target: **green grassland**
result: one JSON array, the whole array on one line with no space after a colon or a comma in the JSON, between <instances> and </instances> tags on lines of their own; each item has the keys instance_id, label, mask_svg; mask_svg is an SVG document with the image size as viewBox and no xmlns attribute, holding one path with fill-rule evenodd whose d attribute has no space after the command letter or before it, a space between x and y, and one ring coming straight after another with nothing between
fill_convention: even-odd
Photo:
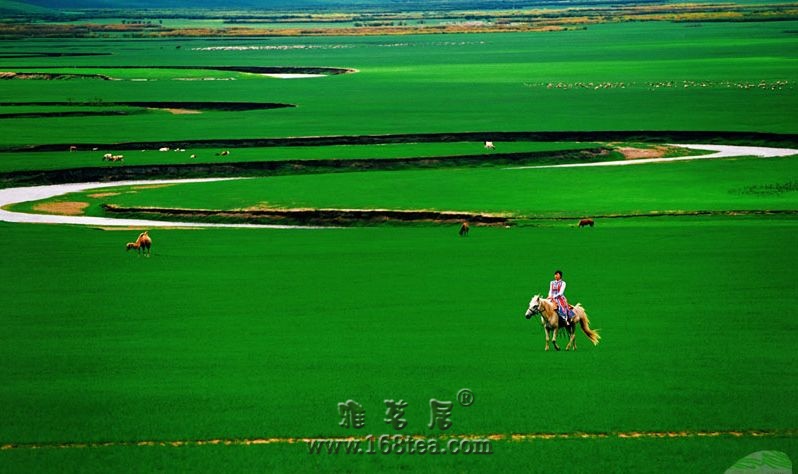
<instances>
[{"instance_id":1,"label":"green grassland","mask_svg":"<svg viewBox=\"0 0 798 474\"><path fill-rule=\"evenodd\" d=\"M718 159L630 166L585 168L514 169L495 167L299 175L189 184L148 189L136 186L102 189L101 193L117 193L117 195L92 197L97 191L66 194L45 201L50 202L77 201L90 203L87 213L102 215L101 204L108 203L126 207L142 206L167 208L240 209L256 206L282 208L373 209L403 209L505 213L524 218L543 218L707 211L795 210L798 203L798 156L766 159L758 158ZM39 202L19 204L14 208L30 212Z\"/></svg>"},{"instance_id":2,"label":"green grassland","mask_svg":"<svg viewBox=\"0 0 798 474\"><path fill-rule=\"evenodd\" d=\"M0 407L0 470L14 472L263 472L362 471L485 472L721 472L751 452L775 448L798 460L798 372L795 362L798 255L796 249L798 157L724 159L616 167L517 169L495 164L479 142L233 148L226 158L207 147L178 152L123 150L126 166L155 165L298 160L390 159L485 155L470 166L300 174L154 188L110 188L111 197L88 191L47 200L88 202L87 214L102 215L101 204L226 209L254 206L463 210L506 213L525 218L517 227L474 227L465 239L451 225L371 226L319 229L150 229L154 247L150 259L124 250L140 229L104 230L90 227L0 223L4 257L0 266ZM130 115L0 119L0 172L46 172L102 166L103 147L96 151L10 152L10 146L103 144L383 134L627 130L797 133L798 21L687 24L659 22L592 25L585 30L550 33L235 39L43 39L0 42L0 71L36 71L39 65L59 72L117 74L125 80L0 80L1 102L0 113L122 110ZM244 445L242 440L394 434L384 420L386 399L407 400L405 433L437 438L443 432L428 427L430 398L455 401L449 435L497 436L491 456L310 455L304 442ZM571 303L582 302L603 339L595 347L577 333L578 352L545 352L540 322L522 317L532 294L545 292L554 269L563 269ZM295 108L181 115L101 104L176 100L293 103ZM206 69L213 66L355 67L359 72L311 79L284 80ZM598 219L596 228L576 229L572 220L552 223L548 218L698 210L786 211L785 215L707 216ZM496 154L580 150L607 142L497 142ZM340 427L337 404L352 398L368 410L363 430ZM109 56L10 58L3 54L27 52L111 52ZM510 441L511 434L556 433L562 438ZM684 433L671 438L620 438L632 432ZM474 390L474 406L457 405L456 395L462 387ZM124 69L130 66L194 66L197 70ZM216 46L256 46L261 49L219 50ZM92 104L55 107L42 102ZM36 211L30 202L13 209Z\"/></svg>"},{"instance_id":3,"label":"green grassland","mask_svg":"<svg viewBox=\"0 0 798 474\"><path fill-rule=\"evenodd\" d=\"M796 371L790 362L796 329L794 314L781 308L795 306L795 222L722 220L710 225L663 222L642 226L597 228L587 233L568 228L477 229L469 239L458 239L454 228L383 228L277 231L233 230L151 231L157 246L150 260L125 253L122 245L136 234L82 228L2 224L7 239L5 268L16 282L0 291L3 330L0 354L15 363L3 365L0 400L5 408L0 439L21 443L199 439L359 434L337 426L336 404L352 397L369 408L368 432L383 433L383 398L408 400L408 432L435 435L427 426L429 398L452 399L461 387L473 389L479 402L454 410L452 433L607 432L643 430L786 430L795 428ZM572 354L544 353L541 327L522 316L533 292L544 292L553 267L565 269L571 300L583 302L604 339L595 349L580 335L580 351ZM541 453L560 443L524 446L496 447L495 466L515 465L518 456L538 470L548 465ZM643 471L685 467L684 460L666 446L657 463L632 455L622 470ZM393 461L335 459L337 468L365 468ZM298 447L284 455L288 462L308 462ZM618 443L595 447L607 463ZM771 441L796 456L795 440ZM573 466L586 470L595 467L589 459L578 458ZM177 456L206 456L198 447ZM735 461L706 454L712 463ZM123 455L138 458L138 449Z\"/></svg>"},{"instance_id":4,"label":"green grassland","mask_svg":"<svg viewBox=\"0 0 798 474\"><path fill-rule=\"evenodd\" d=\"M149 116L89 117L77 122L68 118L39 119L35 128L26 120L6 120L0 144L74 143L106 143L137 140L175 140L197 138L237 138L317 135L476 131L572 130L705 130L797 132L791 117L796 106L798 36L788 32L798 29L794 21L703 25L699 28L669 23L595 25L586 30L547 33L444 35L369 37L277 38L228 41L196 39L164 40L40 40L2 44L3 53L23 50L113 52L112 56L49 58L45 65L54 66L176 65L330 66L356 68L358 73L311 79L281 80L263 77L232 81L178 81L165 79L188 71L161 70L162 80L144 82L85 80L39 81L11 80L3 84L4 93L15 101L87 101L98 97L108 101L143 100L196 100L265 101L297 104L296 108L229 114L179 115L159 118L157 127ZM581 89L548 89L547 83L625 83L625 88ZM0 60L0 70L20 68L31 70L44 62L41 58L7 59ZM224 46L287 46L306 45L314 48L234 51L194 49ZM762 82L788 81L782 90L737 87ZM707 82L709 87L683 87L682 81ZM653 87L671 81L672 87ZM148 74L138 70L126 74Z\"/></svg>"}]
</instances>

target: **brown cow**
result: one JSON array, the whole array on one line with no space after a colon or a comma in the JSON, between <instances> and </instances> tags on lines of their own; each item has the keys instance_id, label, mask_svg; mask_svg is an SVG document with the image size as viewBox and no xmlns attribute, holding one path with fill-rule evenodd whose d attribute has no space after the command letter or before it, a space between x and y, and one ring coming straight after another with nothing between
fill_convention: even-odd
<instances>
[{"instance_id":1,"label":"brown cow","mask_svg":"<svg viewBox=\"0 0 798 474\"><path fill-rule=\"evenodd\" d=\"M461 226L459 232L460 237L467 237L470 229L469 225L467 221L464 221Z\"/></svg>"},{"instance_id":2,"label":"brown cow","mask_svg":"<svg viewBox=\"0 0 798 474\"><path fill-rule=\"evenodd\" d=\"M595 223L594 222L592 219L581 219L579 222L578 227L581 228L587 226L593 227Z\"/></svg>"}]
</instances>

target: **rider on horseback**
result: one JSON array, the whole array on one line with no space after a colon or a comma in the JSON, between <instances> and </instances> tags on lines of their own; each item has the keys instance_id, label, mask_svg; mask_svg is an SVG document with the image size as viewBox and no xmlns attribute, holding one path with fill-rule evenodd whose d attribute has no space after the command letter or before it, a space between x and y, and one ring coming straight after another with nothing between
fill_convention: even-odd
<instances>
[{"instance_id":1,"label":"rider on horseback","mask_svg":"<svg viewBox=\"0 0 798 474\"><path fill-rule=\"evenodd\" d=\"M558 269L554 274L554 280L550 282L550 288L548 296L548 299L557 303L558 308L558 312L566 322L567 325L570 325L570 319L574 316L574 312L570 308L564 294L566 284L562 279L562 272Z\"/></svg>"}]
</instances>

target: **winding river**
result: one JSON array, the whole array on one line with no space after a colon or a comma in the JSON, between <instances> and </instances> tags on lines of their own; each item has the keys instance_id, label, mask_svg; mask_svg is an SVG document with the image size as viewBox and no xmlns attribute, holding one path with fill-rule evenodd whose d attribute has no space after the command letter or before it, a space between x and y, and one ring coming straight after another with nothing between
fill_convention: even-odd
<instances>
[{"instance_id":1,"label":"winding river","mask_svg":"<svg viewBox=\"0 0 798 474\"><path fill-rule=\"evenodd\" d=\"M105 182L74 183L0 189L0 221L19 223L62 224L98 226L165 227L199 227L287 229L330 229L330 227L281 225L201 223L135 219L122 219L103 217L21 213L3 209L3 207L20 203L40 200L75 192L124 186L195 183L253 178L202 178L198 179L140 180ZM634 165L652 163L723 158L743 156L770 157L780 157L798 154L798 150L781 148L715 145L676 144L672 146L711 151L715 153L705 155L665 158L657 158L617 161L537 166L514 167L509 169L560 168Z\"/></svg>"}]
</instances>

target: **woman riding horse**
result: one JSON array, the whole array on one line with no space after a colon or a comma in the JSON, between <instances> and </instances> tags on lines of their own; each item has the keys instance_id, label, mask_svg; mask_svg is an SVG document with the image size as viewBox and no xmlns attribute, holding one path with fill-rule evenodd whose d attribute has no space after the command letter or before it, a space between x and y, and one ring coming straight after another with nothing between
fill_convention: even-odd
<instances>
[{"instance_id":1,"label":"woman riding horse","mask_svg":"<svg viewBox=\"0 0 798 474\"><path fill-rule=\"evenodd\" d=\"M570 325L570 320L574 317L574 313L570 308L564 294L566 284L562 279L562 273L560 270L556 270L554 274L554 280L550 282L550 289L548 295L549 300L557 303L558 311L562 316L566 323L566 325Z\"/></svg>"}]
</instances>

